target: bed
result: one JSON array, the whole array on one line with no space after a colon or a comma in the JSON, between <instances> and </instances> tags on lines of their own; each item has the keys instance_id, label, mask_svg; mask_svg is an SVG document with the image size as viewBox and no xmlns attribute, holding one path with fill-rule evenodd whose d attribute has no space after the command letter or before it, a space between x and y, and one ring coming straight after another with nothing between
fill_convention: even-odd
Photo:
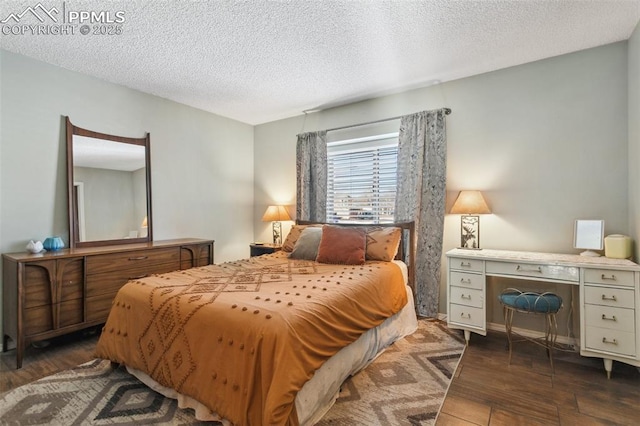
<instances>
[{"instance_id":1,"label":"bed","mask_svg":"<svg viewBox=\"0 0 640 426\"><path fill-rule=\"evenodd\" d=\"M96 349L97 356L126 365L129 371L149 386L166 396L178 399L180 406L193 408L199 420L216 420L235 425L281 425L314 424L331 407L344 380L367 365L392 342L413 332L417 327L411 287L412 266L393 258L405 258L404 246L413 247L413 224L377 227L341 227L305 223L294 226L283 246L283 251L268 255L132 280L118 293ZM408 245L399 240L408 234L411 241Z\"/></svg>"}]
</instances>

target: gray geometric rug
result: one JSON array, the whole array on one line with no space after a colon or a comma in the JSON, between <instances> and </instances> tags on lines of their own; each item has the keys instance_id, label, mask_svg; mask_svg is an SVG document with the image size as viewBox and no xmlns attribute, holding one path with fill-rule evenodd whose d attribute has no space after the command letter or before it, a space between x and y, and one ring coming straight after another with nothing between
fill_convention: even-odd
<instances>
[{"instance_id":1,"label":"gray geometric rug","mask_svg":"<svg viewBox=\"0 0 640 426\"><path fill-rule=\"evenodd\" d=\"M391 346L367 368L345 382L337 402L317 425L432 425L464 348L464 344L458 333L451 332L442 321L421 319L416 332ZM184 425L217 424L201 422L195 419L193 411L177 408L177 402L152 391L121 367L113 369L109 361L96 360L42 379L0 395L0 425L122 425L141 424Z\"/></svg>"},{"instance_id":2,"label":"gray geometric rug","mask_svg":"<svg viewBox=\"0 0 640 426\"><path fill-rule=\"evenodd\" d=\"M347 380L343 385L337 402L317 425L321 426L338 425L433 425L451 380L464 349L465 343L459 332L449 330L444 322L435 320L421 319L418 323L418 330L413 334L397 342L389 348L365 369Z\"/></svg>"}]
</instances>

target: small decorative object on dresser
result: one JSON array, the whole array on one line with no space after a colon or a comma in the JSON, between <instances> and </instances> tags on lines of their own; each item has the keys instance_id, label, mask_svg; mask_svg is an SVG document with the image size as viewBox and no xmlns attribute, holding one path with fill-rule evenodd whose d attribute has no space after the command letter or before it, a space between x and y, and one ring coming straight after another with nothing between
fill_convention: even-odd
<instances>
[{"instance_id":1,"label":"small decorative object on dresser","mask_svg":"<svg viewBox=\"0 0 640 426\"><path fill-rule=\"evenodd\" d=\"M44 249L42 242L30 240L26 247L26 250L31 253L36 254L40 252Z\"/></svg>"},{"instance_id":2,"label":"small decorative object on dresser","mask_svg":"<svg viewBox=\"0 0 640 426\"><path fill-rule=\"evenodd\" d=\"M64 244L61 238L56 236L54 237L50 237L46 238L43 244L44 249L48 251L56 251L61 249L64 248Z\"/></svg>"},{"instance_id":3,"label":"small decorative object on dresser","mask_svg":"<svg viewBox=\"0 0 640 426\"><path fill-rule=\"evenodd\" d=\"M250 244L250 257L258 256L266 254L270 254L281 250L282 246L280 245L273 244L257 243L258 242Z\"/></svg>"}]
</instances>

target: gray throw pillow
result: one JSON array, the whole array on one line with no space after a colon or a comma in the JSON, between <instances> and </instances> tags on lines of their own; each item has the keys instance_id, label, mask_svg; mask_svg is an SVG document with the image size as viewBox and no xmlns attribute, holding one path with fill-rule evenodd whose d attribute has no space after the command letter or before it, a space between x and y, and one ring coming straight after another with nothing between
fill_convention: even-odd
<instances>
[{"instance_id":1,"label":"gray throw pillow","mask_svg":"<svg viewBox=\"0 0 640 426\"><path fill-rule=\"evenodd\" d=\"M322 234L322 228L316 227L308 227L303 230L295 244L293 249L288 257L292 259L307 260L315 261L317 256L319 246Z\"/></svg>"}]
</instances>

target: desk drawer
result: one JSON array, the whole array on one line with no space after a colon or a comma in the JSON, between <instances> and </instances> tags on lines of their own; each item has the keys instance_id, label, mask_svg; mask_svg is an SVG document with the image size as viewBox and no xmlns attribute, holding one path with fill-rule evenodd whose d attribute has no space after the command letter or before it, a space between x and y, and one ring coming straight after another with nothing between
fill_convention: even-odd
<instances>
[{"instance_id":1,"label":"desk drawer","mask_svg":"<svg viewBox=\"0 0 640 426\"><path fill-rule=\"evenodd\" d=\"M483 291L481 290L451 286L450 294L451 298L450 302L461 305L482 308L484 299Z\"/></svg>"},{"instance_id":2,"label":"desk drawer","mask_svg":"<svg viewBox=\"0 0 640 426\"><path fill-rule=\"evenodd\" d=\"M485 321L483 309L455 304L449 304L449 322L452 323L467 325L479 328L484 330Z\"/></svg>"},{"instance_id":3,"label":"desk drawer","mask_svg":"<svg viewBox=\"0 0 640 426\"><path fill-rule=\"evenodd\" d=\"M635 334L616 330L612 330L598 327L586 326L586 346L588 349L592 349L609 352L622 355L631 356L635 356L636 352L635 339Z\"/></svg>"},{"instance_id":4,"label":"desk drawer","mask_svg":"<svg viewBox=\"0 0 640 426\"><path fill-rule=\"evenodd\" d=\"M449 258L449 266L451 270L468 271L479 272L483 272L483 265L484 261L480 260L460 258Z\"/></svg>"},{"instance_id":5,"label":"desk drawer","mask_svg":"<svg viewBox=\"0 0 640 426\"><path fill-rule=\"evenodd\" d=\"M584 281L590 283L620 286L625 286L634 287L634 273L630 271L609 270L603 269L586 269L585 272Z\"/></svg>"},{"instance_id":6,"label":"desk drawer","mask_svg":"<svg viewBox=\"0 0 640 426\"><path fill-rule=\"evenodd\" d=\"M485 279L483 275L469 273L450 271L450 285L460 287L480 289L480 290L484 288L484 283Z\"/></svg>"},{"instance_id":7,"label":"desk drawer","mask_svg":"<svg viewBox=\"0 0 640 426\"><path fill-rule=\"evenodd\" d=\"M574 282L579 283L579 268L575 267L546 264L508 262L486 261L486 274L493 274L532 277L547 280L557 280Z\"/></svg>"},{"instance_id":8,"label":"desk drawer","mask_svg":"<svg viewBox=\"0 0 640 426\"><path fill-rule=\"evenodd\" d=\"M631 309L585 304L585 317L587 326L593 326L608 329L616 330L633 333L635 332L635 311Z\"/></svg>"},{"instance_id":9,"label":"desk drawer","mask_svg":"<svg viewBox=\"0 0 640 426\"><path fill-rule=\"evenodd\" d=\"M584 288L584 300L586 304L591 304L615 307L629 308L633 309L635 306L634 300L635 296L634 290L617 288L585 285Z\"/></svg>"}]
</instances>

